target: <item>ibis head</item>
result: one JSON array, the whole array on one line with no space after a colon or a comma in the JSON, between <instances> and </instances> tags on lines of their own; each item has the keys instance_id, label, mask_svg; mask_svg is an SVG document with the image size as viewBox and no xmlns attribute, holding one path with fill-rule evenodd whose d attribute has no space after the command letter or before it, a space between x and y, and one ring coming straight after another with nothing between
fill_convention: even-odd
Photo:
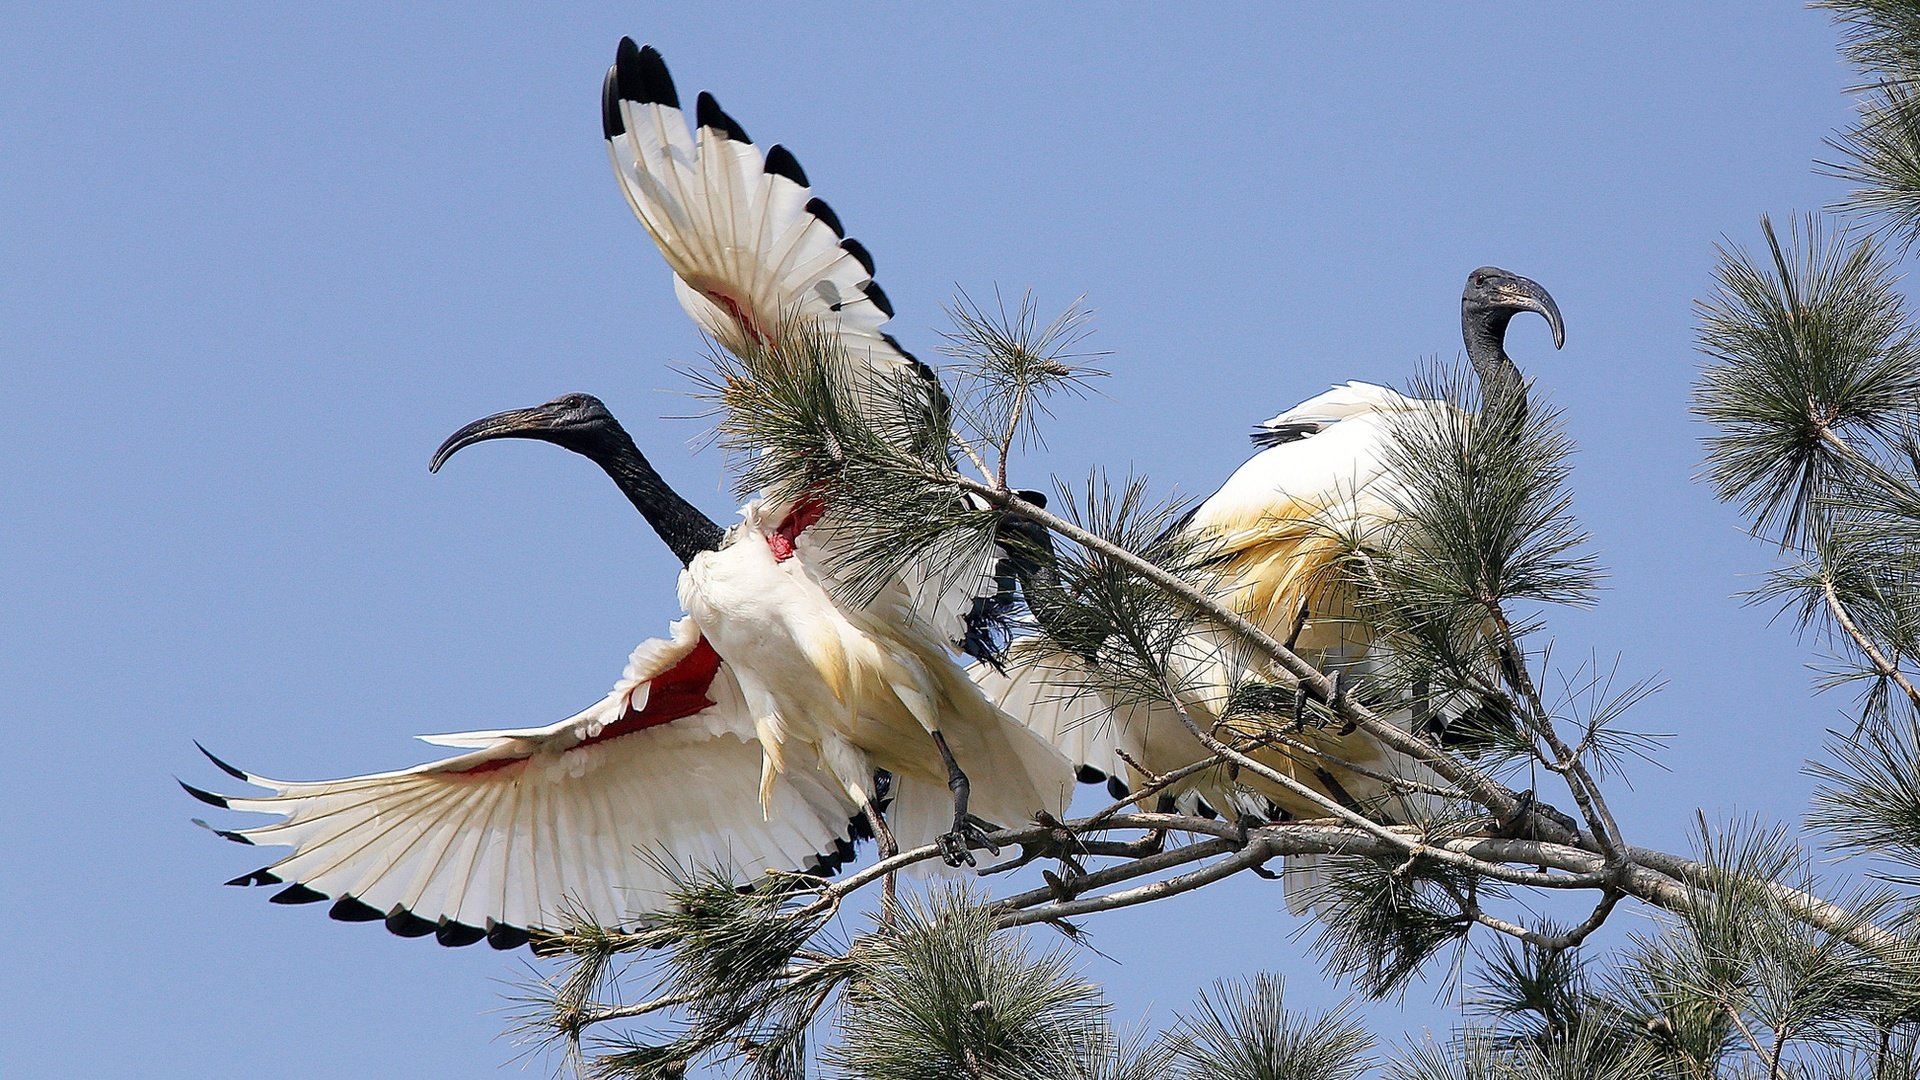
<instances>
[{"instance_id":1,"label":"ibis head","mask_svg":"<svg viewBox=\"0 0 1920 1080\"><path fill-rule=\"evenodd\" d=\"M552 443L591 459L609 475L685 566L700 552L719 549L725 531L672 489L641 453L630 436L596 396L574 392L533 407L509 410L481 418L458 429L436 450L428 466L436 473L454 453L475 443L504 438L533 439Z\"/></svg>"},{"instance_id":2,"label":"ibis head","mask_svg":"<svg viewBox=\"0 0 1920 1080\"><path fill-rule=\"evenodd\" d=\"M1538 313L1546 319L1552 332L1556 349L1564 346L1564 325L1557 304L1544 287L1529 278L1492 266L1483 266L1470 273L1462 298L1463 324L1487 326L1500 334L1514 315L1526 311Z\"/></svg>"},{"instance_id":3,"label":"ibis head","mask_svg":"<svg viewBox=\"0 0 1920 1080\"><path fill-rule=\"evenodd\" d=\"M621 426L597 397L583 393L570 393L538 406L504 411L474 421L462 427L447 438L435 452L429 464L430 472L437 472L454 453L475 443L502 438L523 438L547 441L597 460L597 454L629 439Z\"/></svg>"},{"instance_id":4,"label":"ibis head","mask_svg":"<svg viewBox=\"0 0 1920 1080\"><path fill-rule=\"evenodd\" d=\"M1505 350L1505 335L1512 316L1529 311L1542 315L1548 322L1556 349L1564 346L1564 324L1556 303L1544 287L1533 280L1496 267L1484 266L1470 272L1462 297L1462 327L1469 360L1479 378L1484 406L1488 408L1522 394L1519 405L1524 412L1524 383L1517 367Z\"/></svg>"}]
</instances>

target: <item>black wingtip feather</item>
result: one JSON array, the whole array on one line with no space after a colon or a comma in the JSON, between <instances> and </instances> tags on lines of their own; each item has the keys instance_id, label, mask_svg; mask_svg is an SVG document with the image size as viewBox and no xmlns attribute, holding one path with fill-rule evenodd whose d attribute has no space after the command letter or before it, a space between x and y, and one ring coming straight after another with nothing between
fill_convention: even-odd
<instances>
[{"instance_id":1,"label":"black wingtip feather","mask_svg":"<svg viewBox=\"0 0 1920 1080\"><path fill-rule=\"evenodd\" d=\"M1107 779L1107 775L1103 770L1083 763L1076 768L1076 779L1082 784L1098 784Z\"/></svg>"},{"instance_id":2,"label":"black wingtip feather","mask_svg":"<svg viewBox=\"0 0 1920 1080\"><path fill-rule=\"evenodd\" d=\"M469 946L479 942L487 937L487 932L481 928L450 920L443 920L435 930L435 939L441 946L455 948Z\"/></svg>"},{"instance_id":3,"label":"black wingtip feather","mask_svg":"<svg viewBox=\"0 0 1920 1080\"><path fill-rule=\"evenodd\" d=\"M388 930L398 936L411 938L420 937L435 933L438 928L436 923L427 920L397 904L385 917L385 924Z\"/></svg>"},{"instance_id":4,"label":"black wingtip feather","mask_svg":"<svg viewBox=\"0 0 1920 1080\"><path fill-rule=\"evenodd\" d=\"M858 814L849 819L849 838L854 841L874 839L874 833L870 823L864 814Z\"/></svg>"},{"instance_id":5,"label":"black wingtip feather","mask_svg":"<svg viewBox=\"0 0 1920 1080\"><path fill-rule=\"evenodd\" d=\"M1305 439L1320 432L1328 426L1325 422L1315 421L1306 421L1269 427L1265 426L1256 427L1249 437L1253 444L1263 448L1278 446Z\"/></svg>"},{"instance_id":6,"label":"black wingtip feather","mask_svg":"<svg viewBox=\"0 0 1920 1080\"><path fill-rule=\"evenodd\" d=\"M224 797L189 784L176 778L176 782L192 797L209 805L224 809L230 808L228 800Z\"/></svg>"},{"instance_id":7,"label":"black wingtip feather","mask_svg":"<svg viewBox=\"0 0 1920 1080\"><path fill-rule=\"evenodd\" d=\"M341 895L329 910L329 917L334 920L345 922L368 922L384 920L385 914L378 909L351 895Z\"/></svg>"},{"instance_id":8,"label":"black wingtip feather","mask_svg":"<svg viewBox=\"0 0 1920 1080\"><path fill-rule=\"evenodd\" d=\"M870 281L865 288L865 294L868 300L888 318L893 318L895 314L894 309L888 297L879 285Z\"/></svg>"},{"instance_id":9,"label":"black wingtip feather","mask_svg":"<svg viewBox=\"0 0 1920 1080\"><path fill-rule=\"evenodd\" d=\"M931 368L902 346L892 334L884 332L880 335L888 346L898 352L914 366L916 374L931 385L938 400L940 396L938 375Z\"/></svg>"},{"instance_id":10,"label":"black wingtip feather","mask_svg":"<svg viewBox=\"0 0 1920 1080\"><path fill-rule=\"evenodd\" d=\"M834 232L836 236L844 239L845 232L841 222L837 215L827 203L818 197L814 197L807 203L805 208L808 213L825 224Z\"/></svg>"},{"instance_id":11,"label":"black wingtip feather","mask_svg":"<svg viewBox=\"0 0 1920 1080\"><path fill-rule=\"evenodd\" d=\"M840 244L841 248L854 257L862 266L869 278L874 274L874 263L870 254L860 242L855 239L843 237Z\"/></svg>"},{"instance_id":12,"label":"black wingtip feather","mask_svg":"<svg viewBox=\"0 0 1920 1080\"><path fill-rule=\"evenodd\" d=\"M511 925L495 923L490 920L485 935L488 945L495 950L504 951L515 949L531 941L531 934L525 929Z\"/></svg>"},{"instance_id":13,"label":"black wingtip feather","mask_svg":"<svg viewBox=\"0 0 1920 1080\"><path fill-rule=\"evenodd\" d=\"M662 57L652 46L639 47L629 38L622 38L616 53L614 69L620 98L640 104L657 104L676 109L680 107L676 89Z\"/></svg>"},{"instance_id":14,"label":"black wingtip feather","mask_svg":"<svg viewBox=\"0 0 1920 1080\"><path fill-rule=\"evenodd\" d=\"M326 900L327 895L300 883L294 883L269 898L269 902L277 904L294 905L313 903Z\"/></svg>"},{"instance_id":15,"label":"black wingtip feather","mask_svg":"<svg viewBox=\"0 0 1920 1080\"><path fill-rule=\"evenodd\" d=\"M753 142L742 127L721 108L712 94L703 90L698 96L696 104L696 122L699 127L712 128L731 140L747 144Z\"/></svg>"},{"instance_id":16,"label":"black wingtip feather","mask_svg":"<svg viewBox=\"0 0 1920 1080\"><path fill-rule=\"evenodd\" d=\"M1130 787L1118 776L1108 776L1107 781L1107 789L1109 796L1116 800L1126 799L1130 794Z\"/></svg>"},{"instance_id":17,"label":"black wingtip feather","mask_svg":"<svg viewBox=\"0 0 1920 1080\"><path fill-rule=\"evenodd\" d=\"M603 81L602 106L603 130L604 139L611 140L624 133L625 128L620 109L619 84L616 67L610 67Z\"/></svg>"},{"instance_id":18,"label":"black wingtip feather","mask_svg":"<svg viewBox=\"0 0 1920 1080\"><path fill-rule=\"evenodd\" d=\"M768 151L765 163L766 171L786 178L802 188L806 188L810 186L804 171L793 154L782 145L777 144Z\"/></svg>"},{"instance_id":19,"label":"black wingtip feather","mask_svg":"<svg viewBox=\"0 0 1920 1080\"><path fill-rule=\"evenodd\" d=\"M194 744L214 765L232 777L241 781L251 783L252 779L248 774L214 755L196 740Z\"/></svg>"},{"instance_id":20,"label":"black wingtip feather","mask_svg":"<svg viewBox=\"0 0 1920 1080\"><path fill-rule=\"evenodd\" d=\"M263 868L225 882L229 886L268 886L282 883L282 879L271 872L270 868Z\"/></svg>"}]
</instances>

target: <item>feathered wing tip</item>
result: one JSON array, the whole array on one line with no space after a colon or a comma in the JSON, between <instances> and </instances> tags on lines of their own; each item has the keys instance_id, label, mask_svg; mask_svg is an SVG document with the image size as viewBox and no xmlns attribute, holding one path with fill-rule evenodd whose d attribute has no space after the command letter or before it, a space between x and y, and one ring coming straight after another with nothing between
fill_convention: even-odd
<instances>
[{"instance_id":1,"label":"feathered wing tip","mask_svg":"<svg viewBox=\"0 0 1920 1080\"><path fill-rule=\"evenodd\" d=\"M751 342L763 344L792 319L816 323L836 336L851 361L889 381L904 371L917 377L932 395L939 394L936 375L882 329L894 311L884 291L874 282L874 260L857 240L847 237L835 211L812 194L806 174L792 153L779 145L763 153L708 92L697 96L694 130L690 131L670 76L658 51L623 37L603 89L603 126L613 167L628 202L676 274L676 290L683 306L704 331L736 354Z\"/></svg>"},{"instance_id":2,"label":"feathered wing tip","mask_svg":"<svg viewBox=\"0 0 1920 1080\"><path fill-rule=\"evenodd\" d=\"M1125 767L1116 751L1138 752L1140 747L1129 741L1118 723L1113 706L1080 658L1054 650L1020 647L1002 664L974 663L967 673L995 706L1065 756L1079 783L1107 785L1110 779L1124 787Z\"/></svg>"},{"instance_id":3,"label":"feathered wing tip","mask_svg":"<svg viewBox=\"0 0 1920 1080\"><path fill-rule=\"evenodd\" d=\"M649 641L635 650L626 675L602 702L552 727L435 736L435 743L473 748L462 755L404 770L307 784L255 776L214 759L231 777L268 790L264 796L228 797L187 787L198 799L236 811L276 815L278 822L219 834L245 844L292 846L285 858L228 882L235 885L281 885L272 902L299 905L332 899L331 917L345 921L382 921L399 936L433 936L445 946L488 941L494 948L514 948L537 935L560 932L580 913L607 927L629 926L658 906L673 885L673 868L730 867L746 880L770 869L829 875L852 859L856 809L837 787L812 774L780 777L763 812L759 796L762 755L732 676L688 620L679 622L672 639Z\"/></svg>"}]
</instances>

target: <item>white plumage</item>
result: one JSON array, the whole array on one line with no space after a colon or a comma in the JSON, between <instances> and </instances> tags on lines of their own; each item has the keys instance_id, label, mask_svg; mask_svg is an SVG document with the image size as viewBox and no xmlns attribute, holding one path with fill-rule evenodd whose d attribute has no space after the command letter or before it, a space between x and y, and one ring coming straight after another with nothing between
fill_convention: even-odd
<instances>
[{"instance_id":1,"label":"white plumage","mask_svg":"<svg viewBox=\"0 0 1920 1080\"><path fill-rule=\"evenodd\" d=\"M1351 550L1390 548L1410 498L1392 450L1399 432L1415 427L1439 430L1475 421L1448 402L1408 397L1386 387L1350 381L1288 409L1260 424L1253 439L1264 447L1176 527L1180 549L1191 551L1208 592L1325 672L1371 677L1383 671L1386 648L1357 617L1357 595L1337 569ZM1005 670L975 664L972 673L998 704L1067 753L1084 778L1138 778L1121 754L1162 775L1210 756L1168 703L1120 698L1096 666L1080 656L1033 647ZM1388 820L1415 820L1432 801L1425 794L1396 789L1392 779L1434 783L1433 774L1366 733L1306 725L1293 738L1354 768L1285 747L1260 748L1251 756L1325 799ZM1491 266L1470 273L1462 299L1462 323L1468 354L1488 399L1525 393L1517 370L1504 350L1505 329L1513 313L1527 309L1546 316L1559 346L1564 334L1557 306L1539 284ZM1203 730L1224 720L1232 691L1250 679L1285 686L1296 681L1213 624L1199 619L1171 648L1165 662L1174 700ZM1327 816L1326 806L1253 773L1216 767L1196 774L1167 791L1193 810L1280 819ZM1289 903L1299 911L1311 899L1312 859L1289 865ZM1428 703L1437 719L1474 704L1449 694ZM1387 718L1405 727L1414 716L1409 708Z\"/></svg>"},{"instance_id":2,"label":"white plumage","mask_svg":"<svg viewBox=\"0 0 1920 1080\"><path fill-rule=\"evenodd\" d=\"M873 280L874 262L861 244L848 237L832 208L812 195L804 172L790 152L777 144L764 154L706 91L696 98L696 127L690 134L676 91L658 52L623 41L603 92L603 124L610 160L629 204L672 268L676 296L703 331L737 355L751 343L770 344L782 325L795 321L828 330L863 373L876 402L888 403L907 385L937 395L937 377L881 328L894 314L889 300Z\"/></svg>"},{"instance_id":3,"label":"white plumage","mask_svg":"<svg viewBox=\"0 0 1920 1080\"><path fill-rule=\"evenodd\" d=\"M1280 441L1249 459L1178 527L1183 544L1208 566L1212 592L1268 632L1285 640L1303 605L1309 610L1295 650L1322 669L1364 670L1372 639L1354 618L1353 601L1332 570L1351 543L1380 543L1397 521L1401 488L1384 452L1393 426L1415 410L1452 408L1442 403L1410 398L1382 386L1353 381L1278 414L1259 427ZM1100 774L1124 777L1130 773L1118 751L1158 772L1167 772L1207 756L1170 707L1131 703L1118 707L1098 674L1076 656L1028 652L1003 672L975 664L972 674L1003 709L1025 721L1077 764ZM1205 728L1223 717L1230 692L1252 674L1273 681L1291 681L1256 661L1225 632L1200 622L1169 652L1169 675L1181 706ZM1261 816L1325 816L1321 807L1246 772L1230 780L1223 770L1209 770L1172 789L1196 808ZM1402 766L1377 740L1358 732L1340 735L1307 727L1299 736L1359 765L1393 774ZM1331 798L1332 786L1311 761L1264 750L1260 760ZM1326 770L1346 797L1363 802L1379 795L1381 784L1334 766Z\"/></svg>"},{"instance_id":4,"label":"white plumage","mask_svg":"<svg viewBox=\"0 0 1920 1080\"><path fill-rule=\"evenodd\" d=\"M681 603L700 620L724 656L754 650L754 663L740 669L773 768L784 768L789 743L810 747L858 800L870 797L873 765L895 774L900 812L919 803L926 784L945 787L946 773L929 771L926 751L936 733L948 739L955 759L975 775L974 808L1001 824L1023 820L1038 810L1062 811L1070 794L1067 768L1056 752L991 705L952 659L974 598L993 583L991 552L971 564L948 566L917 560L857 611L835 600L834 523L804 498L793 505L748 504L739 530L766 543L740 543L695 559L681 583ZM781 145L762 153L707 92L697 97L692 134L660 54L623 40L603 94L603 125L611 161L629 204L673 270L677 297L702 329L735 354L773 343L781 330L799 325L831 336L851 364L856 399L881 421L938 400L938 378L883 329L894 311L873 277L874 261L824 202L814 197L799 162Z\"/></svg>"},{"instance_id":5,"label":"white plumage","mask_svg":"<svg viewBox=\"0 0 1920 1080\"><path fill-rule=\"evenodd\" d=\"M427 737L468 753L403 771L313 783L284 783L221 766L268 795L233 798L188 788L213 805L281 816L277 823L221 834L246 843L291 845L291 855L231 883L282 886L276 902L333 900L332 915L350 921L382 919L395 933L506 948L566 926L574 913L617 927L659 908L675 867L728 866L745 881L768 869L830 873L851 858L876 792L875 769L889 771L900 840L916 846L941 836L949 776L931 733L939 733L971 774L973 811L1000 824L1017 824L1037 811L1063 812L1072 787L1068 765L1050 745L994 707L953 658L973 596L992 581L991 565L914 565L858 609L837 602L829 568L833 526L810 500L782 507L751 500L727 534L674 494L595 398L572 395L470 424L440 448L434 466L465 444L509 435L549 440L589 456L607 470L686 564L677 589L686 613L669 638L640 645L615 689L594 707L550 727ZM659 54L623 41L603 99L608 147L625 196L673 269L678 297L705 332L736 352L794 324L836 338L853 364L863 403L899 409L901 393L939 395L936 378L880 329L892 313L865 253L809 189L796 161L779 147L764 156L705 93L691 134Z\"/></svg>"}]
</instances>

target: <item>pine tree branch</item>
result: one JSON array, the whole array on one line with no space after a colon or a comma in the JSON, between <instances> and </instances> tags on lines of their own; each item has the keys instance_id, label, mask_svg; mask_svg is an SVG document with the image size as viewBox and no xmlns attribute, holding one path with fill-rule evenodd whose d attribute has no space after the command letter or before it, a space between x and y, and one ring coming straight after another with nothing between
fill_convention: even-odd
<instances>
[{"instance_id":1,"label":"pine tree branch","mask_svg":"<svg viewBox=\"0 0 1920 1080\"><path fill-rule=\"evenodd\" d=\"M634 1018L692 1003L701 999L695 994L665 994L647 1001L625 1006L612 1006L583 1013L577 1017L573 1026L576 1032L581 1031L592 1025L609 1021Z\"/></svg>"},{"instance_id":2,"label":"pine tree branch","mask_svg":"<svg viewBox=\"0 0 1920 1080\"><path fill-rule=\"evenodd\" d=\"M1150 561L1018 497L1015 493L961 479L960 484L1001 510L1027 518L1125 566L1179 598L1211 620L1239 634L1314 691L1339 715L1395 749L1426 763L1499 816L1509 816L1519 807L1512 793L1452 755L1438 752L1351 700L1333 701L1331 680L1254 624ZM1500 841L1538 844L1541 850L1505 862L1551 866L1582 876L1572 887L1598 887L1614 883L1644 901L1675 911L1692 907L1690 888L1715 889L1710 867L1682 857L1633 846L1623 848L1628 864L1609 872L1604 862L1583 848L1542 842ZM1900 937L1875 925L1858 923L1845 909L1802 891L1766 881L1760 884L1774 893L1799 919L1880 956L1901 955L1907 948ZM1506 871L1492 877L1538 887L1567 887L1567 877ZM1587 858L1562 863L1533 857L1551 847L1580 853ZM1381 843L1404 855L1412 841L1398 838ZM1358 851L1348 845L1319 852ZM1428 845L1451 853L1451 844Z\"/></svg>"},{"instance_id":3,"label":"pine tree branch","mask_svg":"<svg viewBox=\"0 0 1920 1080\"><path fill-rule=\"evenodd\" d=\"M1847 910L1813 894L1771 881L1754 880L1746 883L1765 891L1797 919L1884 959L1910 964L1914 947L1898 935L1870 922L1862 922ZM1665 852L1634 846L1626 849L1632 865L1654 871L1691 889L1712 892L1721 887L1721 874L1706 863ZM1687 908L1663 904L1677 911Z\"/></svg>"},{"instance_id":4,"label":"pine tree branch","mask_svg":"<svg viewBox=\"0 0 1920 1080\"><path fill-rule=\"evenodd\" d=\"M1277 856L1263 843L1250 842L1227 858L1195 871L1115 893L1056 902L1043 906L1008 913L1000 918L1000 926L1007 927L1059 920L1075 916L1147 903L1190 891L1263 864Z\"/></svg>"},{"instance_id":5,"label":"pine tree branch","mask_svg":"<svg viewBox=\"0 0 1920 1080\"><path fill-rule=\"evenodd\" d=\"M1905 692L1914 706L1920 709L1920 691L1895 664L1888 660L1878 647L1861 631L1838 596L1830 574L1825 574L1821 583L1826 603L1837 624L1869 661L1880 676L1893 682Z\"/></svg>"},{"instance_id":6,"label":"pine tree branch","mask_svg":"<svg viewBox=\"0 0 1920 1080\"><path fill-rule=\"evenodd\" d=\"M1327 763L1365 778L1375 780L1392 791L1423 794L1446 799L1463 800L1467 797L1460 790L1444 788L1405 777L1389 774L1336 755L1321 747L1310 744L1283 733L1275 732L1252 736L1263 745L1279 746L1298 751L1320 762Z\"/></svg>"},{"instance_id":7,"label":"pine tree branch","mask_svg":"<svg viewBox=\"0 0 1920 1080\"><path fill-rule=\"evenodd\" d=\"M1484 604L1499 631L1504 648L1516 659L1512 665L1532 716L1529 726L1549 745L1557 760L1545 762L1549 769L1563 776L1591 831L1610 864L1617 865L1624 861L1624 843L1617 824L1596 782L1576 753L1559 736L1521 657L1517 636L1502 605L1495 599Z\"/></svg>"},{"instance_id":8,"label":"pine tree branch","mask_svg":"<svg viewBox=\"0 0 1920 1080\"><path fill-rule=\"evenodd\" d=\"M959 447L967 458L975 467L983 479L995 475L995 470L991 468L966 438L959 431L950 429L949 433L955 445Z\"/></svg>"},{"instance_id":9,"label":"pine tree branch","mask_svg":"<svg viewBox=\"0 0 1920 1080\"><path fill-rule=\"evenodd\" d=\"M1476 902L1468 898L1455 896L1461 903L1464 914L1474 922L1542 949L1557 952L1576 947L1604 923L1625 893L1619 889L1605 888L1601 899L1585 919L1570 930L1560 933L1544 933L1485 913Z\"/></svg>"}]
</instances>

